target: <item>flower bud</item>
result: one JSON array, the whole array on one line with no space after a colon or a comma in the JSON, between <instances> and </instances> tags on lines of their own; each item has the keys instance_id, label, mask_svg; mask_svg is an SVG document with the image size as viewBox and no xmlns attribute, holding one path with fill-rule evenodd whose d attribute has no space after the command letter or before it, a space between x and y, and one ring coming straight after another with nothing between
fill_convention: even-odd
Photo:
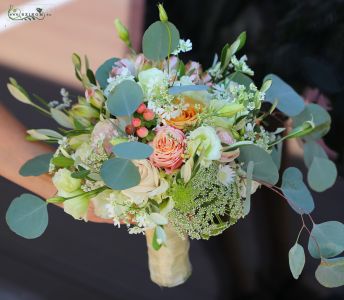
<instances>
[{"instance_id":1,"label":"flower bud","mask_svg":"<svg viewBox=\"0 0 344 300\"><path fill-rule=\"evenodd\" d=\"M166 22L168 21L168 17L166 12L162 4L158 4L159 13L159 17L161 22Z\"/></svg>"},{"instance_id":2,"label":"flower bud","mask_svg":"<svg viewBox=\"0 0 344 300\"><path fill-rule=\"evenodd\" d=\"M96 90L94 94L94 95L89 98L89 102L95 107L99 109L101 109L103 104L105 100L103 95L101 91L97 90Z\"/></svg>"},{"instance_id":3,"label":"flower bud","mask_svg":"<svg viewBox=\"0 0 344 300\"><path fill-rule=\"evenodd\" d=\"M217 111L217 115L221 117L228 117L228 118L233 116L237 113L243 110L244 108L245 107L241 104L231 103L225 105Z\"/></svg>"},{"instance_id":4,"label":"flower bud","mask_svg":"<svg viewBox=\"0 0 344 300\"><path fill-rule=\"evenodd\" d=\"M131 47L131 43L128 30L118 18L116 18L114 22L115 27L118 35L121 40L129 47Z\"/></svg>"},{"instance_id":5,"label":"flower bud","mask_svg":"<svg viewBox=\"0 0 344 300\"><path fill-rule=\"evenodd\" d=\"M89 119L93 118L97 118L99 117L99 113L98 110L97 110L91 106L86 104L77 104L73 106L71 112L73 116L81 117Z\"/></svg>"},{"instance_id":6,"label":"flower bud","mask_svg":"<svg viewBox=\"0 0 344 300\"><path fill-rule=\"evenodd\" d=\"M133 123L131 124L135 127L140 127L141 125L141 120L138 118L133 118L131 123Z\"/></svg>"},{"instance_id":7,"label":"flower bud","mask_svg":"<svg viewBox=\"0 0 344 300\"><path fill-rule=\"evenodd\" d=\"M145 138L148 134L149 133L147 128L145 127L141 127L137 129L136 134L141 138Z\"/></svg>"},{"instance_id":8,"label":"flower bud","mask_svg":"<svg viewBox=\"0 0 344 300\"><path fill-rule=\"evenodd\" d=\"M154 112L150 109L146 109L143 114L143 118L147 121L149 121L153 120L155 116Z\"/></svg>"},{"instance_id":9,"label":"flower bud","mask_svg":"<svg viewBox=\"0 0 344 300\"><path fill-rule=\"evenodd\" d=\"M137 109L136 112L140 114L142 114L147 108L145 104L143 103L141 103Z\"/></svg>"}]
</instances>

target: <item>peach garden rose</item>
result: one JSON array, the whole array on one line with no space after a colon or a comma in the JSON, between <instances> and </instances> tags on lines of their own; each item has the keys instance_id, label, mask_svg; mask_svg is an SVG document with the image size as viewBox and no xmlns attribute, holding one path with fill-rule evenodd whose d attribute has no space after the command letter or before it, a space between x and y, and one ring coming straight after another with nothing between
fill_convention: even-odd
<instances>
[{"instance_id":1,"label":"peach garden rose","mask_svg":"<svg viewBox=\"0 0 344 300\"><path fill-rule=\"evenodd\" d=\"M181 167L183 160L183 156L185 149L186 144L185 141L185 134L180 130L176 128L169 126L161 126L156 131L156 135L153 141L151 146L153 147L154 151L150 158L150 159L154 166L164 169L167 173L171 173L175 170Z\"/></svg>"}]
</instances>

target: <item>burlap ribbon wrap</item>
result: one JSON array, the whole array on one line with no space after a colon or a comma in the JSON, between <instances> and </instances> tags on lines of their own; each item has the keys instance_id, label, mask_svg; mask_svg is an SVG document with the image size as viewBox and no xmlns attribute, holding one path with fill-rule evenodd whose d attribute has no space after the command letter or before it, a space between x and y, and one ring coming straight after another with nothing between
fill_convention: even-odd
<instances>
[{"instance_id":1,"label":"burlap ribbon wrap","mask_svg":"<svg viewBox=\"0 0 344 300\"><path fill-rule=\"evenodd\" d=\"M184 241L180 238L171 226L166 226L164 227L167 237L166 246L162 246L159 250L154 250L152 246L152 241L154 233L154 229L146 229L146 237L148 250L149 266L151 280L155 283L162 287L173 287L184 283L191 274L192 270L191 264L189 258L189 250L190 244L187 236Z\"/></svg>"}]
</instances>

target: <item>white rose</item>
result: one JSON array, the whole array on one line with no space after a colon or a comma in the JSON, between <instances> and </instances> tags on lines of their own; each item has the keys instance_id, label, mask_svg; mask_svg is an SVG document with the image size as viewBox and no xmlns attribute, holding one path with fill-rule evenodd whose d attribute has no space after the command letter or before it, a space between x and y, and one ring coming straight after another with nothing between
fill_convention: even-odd
<instances>
[{"instance_id":1,"label":"white rose","mask_svg":"<svg viewBox=\"0 0 344 300\"><path fill-rule=\"evenodd\" d=\"M214 128L209 126L203 126L196 129L190 133L188 144L188 149L191 153L192 157L195 154L199 155L202 166L208 166L212 161L221 159L221 153L222 149L221 142Z\"/></svg>"},{"instance_id":2,"label":"white rose","mask_svg":"<svg viewBox=\"0 0 344 300\"><path fill-rule=\"evenodd\" d=\"M160 195L166 191L169 186L166 180L160 178L158 169L153 166L149 160L143 159L145 160L134 160L133 163L138 167L141 178L139 185L122 191L122 193L131 199L135 203L139 205L145 203L150 198Z\"/></svg>"},{"instance_id":3,"label":"white rose","mask_svg":"<svg viewBox=\"0 0 344 300\"><path fill-rule=\"evenodd\" d=\"M68 197L72 193L76 191L80 188L81 184L81 180L71 177L72 172L67 169L63 168L64 169L59 169L54 175L52 179L53 183L54 184L58 191L57 195L64 197Z\"/></svg>"}]
</instances>

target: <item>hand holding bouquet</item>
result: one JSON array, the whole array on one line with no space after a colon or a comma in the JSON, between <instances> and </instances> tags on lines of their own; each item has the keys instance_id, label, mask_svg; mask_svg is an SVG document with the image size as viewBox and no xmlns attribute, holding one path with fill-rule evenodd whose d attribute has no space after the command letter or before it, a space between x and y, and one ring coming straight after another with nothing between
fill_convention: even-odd
<instances>
[{"instance_id":1,"label":"hand holding bouquet","mask_svg":"<svg viewBox=\"0 0 344 300\"><path fill-rule=\"evenodd\" d=\"M337 257L344 249L344 225L336 221L315 224L310 215L314 208L314 202L299 170L293 167L286 169L278 187L282 143L284 139L299 138L304 148L305 163L308 168L307 180L310 187L319 193L333 186L336 178L336 168L316 141L328 132L331 121L327 112L316 104L305 105L301 97L277 75L269 74L259 88L252 80L254 72L247 64L246 56L236 57L247 39L244 31L231 45L225 44L220 56L216 56L212 66L205 70L195 61L183 62L182 55L193 48L190 40L182 40L176 27L170 22L164 9L159 5L160 20L152 24L143 35L143 53L138 54L132 49L128 31L118 19L115 24L119 36L132 51L126 59L110 58L93 73L86 57L84 61L74 53L72 57L76 75L85 89L85 95L72 99L66 90L61 90L62 102L52 101L48 102L35 95L41 106L11 77L8 87L12 95L20 101L35 107L59 123L58 131L47 129L28 129L28 140L58 144L56 152L42 155L27 162L21 169L22 176L36 176L49 171L57 191L57 196L47 199L47 203L63 203L64 211L76 219L87 220L87 212L92 203L96 216L111 220L117 227L126 225L130 234L142 233L147 235L150 271L152 280L162 286L170 287L183 283L192 272L188 256L189 239L206 239L218 235L249 213L251 196L262 184L282 196L301 217L302 226L288 257L293 277L298 278L304 266L305 256L303 248L298 242L301 232L310 234L308 249L312 257L320 259L320 264L316 272L316 278L323 285L331 287L344 285L344 258ZM24 194L12 202L7 213L7 222L13 231L26 238L35 238L43 233L48 222L46 202L32 195ZM291 117L293 129L286 128L282 120ZM306 217L310 219L312 228L305 221Z\"/></svg>"}]
</instances>

